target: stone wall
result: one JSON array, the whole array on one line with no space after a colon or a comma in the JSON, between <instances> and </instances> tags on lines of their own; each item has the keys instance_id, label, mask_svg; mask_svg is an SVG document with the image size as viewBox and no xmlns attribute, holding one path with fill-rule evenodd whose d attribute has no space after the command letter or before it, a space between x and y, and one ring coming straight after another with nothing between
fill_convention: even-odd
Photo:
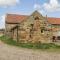
<instances>
[{"instance_id":1,"label":"stone wall","mask_svg":"<svg viewBox=\"0 0 60 60\"><path fill-rule=\"evenodd\" d=\"M41 15L38 13L37 12L33 13L30 17L29 15L29 18L28 18L23 22L18 25L18 36L17 33L17 28L14 29L15 30L10 31L12 27L13 29L14 27L15 26L18 24L6 24L6 31L13 39L17 41L17 37L19 40L19 42L26 42L24 43L30 42L34 43L35 42L40 42L38 41L43 42L49 42L51 37L51 32L46 29L47 25L46 20L46 18L45 18ZM45 32L45 30L46 30L46 31Z\"/></svg>"}]
</instances>

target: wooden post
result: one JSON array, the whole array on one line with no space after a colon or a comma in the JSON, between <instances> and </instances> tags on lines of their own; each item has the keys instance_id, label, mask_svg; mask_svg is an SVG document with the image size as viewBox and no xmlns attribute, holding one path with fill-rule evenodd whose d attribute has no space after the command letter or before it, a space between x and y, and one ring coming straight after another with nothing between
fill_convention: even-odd
<instances>
[{"instance_id":1,"label":"wooden post","mask_svg":"<svg viewBox=\"0 0 60 60\"><path fill-rule=\"evenodd\" d=\"M17 27L17 42L19 42L18 33L18 24Z\"/></svg>"}]
</instances>

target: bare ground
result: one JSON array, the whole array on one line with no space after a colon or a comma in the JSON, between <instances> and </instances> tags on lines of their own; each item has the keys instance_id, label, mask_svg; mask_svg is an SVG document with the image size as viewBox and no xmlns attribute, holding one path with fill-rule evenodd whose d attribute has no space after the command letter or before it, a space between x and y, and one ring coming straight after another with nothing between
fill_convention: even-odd
<instances>
[{"instance_id":1,"label":"bare ground","mask_svg":"<svg viewBox=\"0 0 60 60\"><path fill-rule=\"evenodd\" d=\"M36 51L29 49L20 48L12 46L10 46L1 42L0 43L0 60L60 60L60 53L56 52L52 52L42 51Z\"/></svg>"}]
</instances>

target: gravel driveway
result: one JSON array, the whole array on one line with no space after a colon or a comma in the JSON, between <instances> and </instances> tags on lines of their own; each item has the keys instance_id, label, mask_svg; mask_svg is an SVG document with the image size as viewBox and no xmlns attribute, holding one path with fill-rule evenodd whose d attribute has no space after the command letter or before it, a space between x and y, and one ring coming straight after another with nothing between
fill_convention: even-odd
<instances>
[{"instance_id":1,"label":"gravel driveway","mask_svg":"<svg viewBox=\"0 0 60 60\"><path fill-rule=\"evenodd\" d=\"M7 45L1 42L0 43L0 60L60 60L60 53L58 53L54 52L56 53L52 52L54 53L51 52L47 53L49 52L41 51L35 51L27 49L21 48L16 47Z\"/></svg>"}]
</instances>

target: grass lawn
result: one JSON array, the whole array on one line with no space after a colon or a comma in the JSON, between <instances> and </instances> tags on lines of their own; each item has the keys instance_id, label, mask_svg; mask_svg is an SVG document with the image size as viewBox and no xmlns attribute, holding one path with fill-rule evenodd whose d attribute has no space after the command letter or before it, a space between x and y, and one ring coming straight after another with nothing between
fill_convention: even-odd
<instances>
[{"instance_id":1,"label":"grass lawn","mask_svg":"<svg viewBox=\"0 0 60 60\"><path fill-rule=\"evenodd\" d=\"M8 38L9 37L3 36L1 38L0 36L0 40L7 44L20 47L32 49L42 49L43 50L48 49L52 50L50 49L55 50L60 50L60 45L57 45L53 43L17 43L17 42L13 40Z\"/></svg>"}]
</instances>

